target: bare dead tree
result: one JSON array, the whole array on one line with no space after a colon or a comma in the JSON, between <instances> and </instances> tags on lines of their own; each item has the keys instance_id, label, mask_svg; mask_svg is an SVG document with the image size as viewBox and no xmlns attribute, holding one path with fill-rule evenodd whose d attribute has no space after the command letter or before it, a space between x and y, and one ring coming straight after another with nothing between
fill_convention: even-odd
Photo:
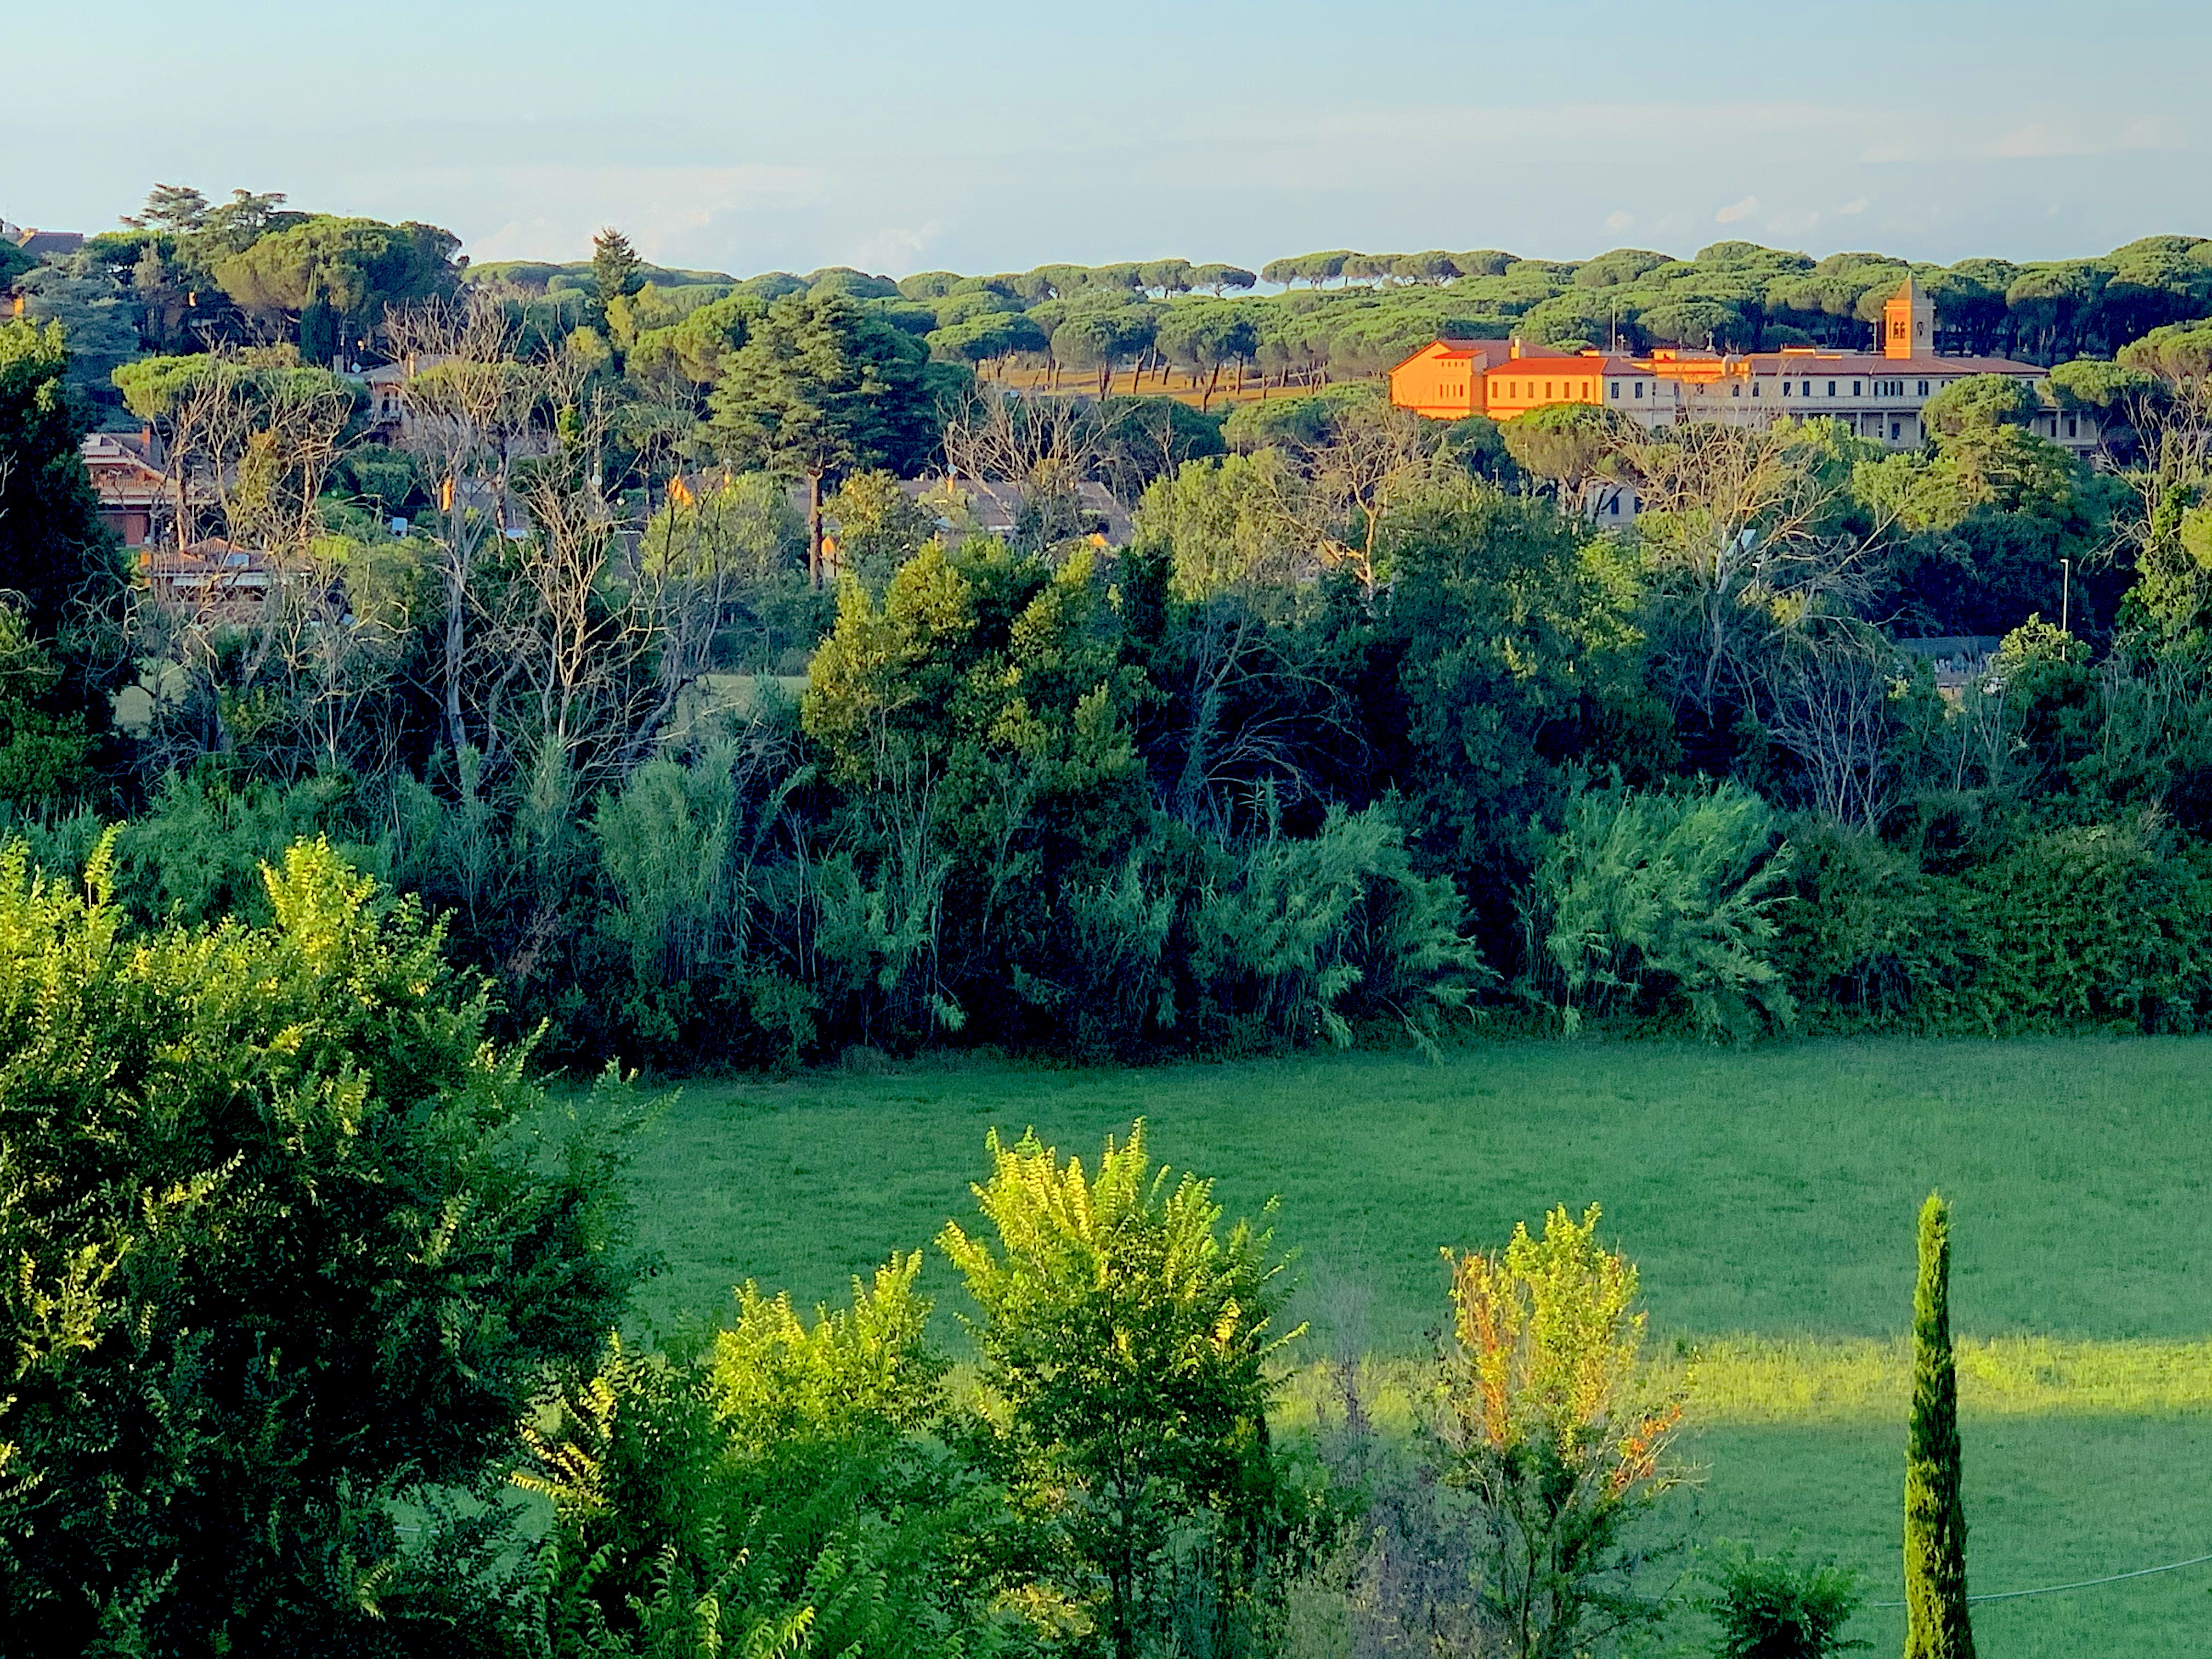
<instances>
[{"instance_id":1,"label":"bare dead tree","mask_svg":"<svg viewBox=\"0 0 2212 1659\"><path fill-rule=\"evenodd\" d=\"M971 388L947 416L943 438L950 486L991 495L1007 510L1045 523L1072 522L1079 517L1079 485L1094 473L1103 449L1103 433L1098 422L1068 398ZM1015 491L1000 499L1007 485Z\"/></svg>"},{"instance_id":2,"label":"bare dead tree","mask_svg":"<svg viewBox=\"0 0 2212 1659\"><path fill-rule=\"evenodd\" d=\"M1768 731L1804 765L1814 809L1832 822L1877 833L1893 803L1892 743L1896 726L1892 704L1892 653L1876 630L1844 623L1796 638L1782 651L1769 695Z\"/></svg>"},{"instance_id":3,"label":"bare dead tree","mask_svg":"<svg viewBox=\"0 0 2212 1659\"><path fill-rule=\"evenodd\" d=\"M586 465L609 418L602 409L586 408L565 434L562 452L523 470L522 495L535 532L514 550L518 574L530 600L512 648L526 661L536 707L530 746L542 756L549 746L579 773L619 767L648 746L675 698L706 660L712 632L697 625L679 580L665 562L634 557L596 470ZM669 646L672 611L684 631L678 646L684 660L651 673L652 659Z\"/></svg>"},{"instance_id":4,"label":"bare dead tree","mask_svg":"<svg viewBox=\"0 0 2212 1659\"><path fill-rule=\"evenodd\" d=\"M711 490L690 503L673 503L648 524L640 541L635 561L636 602L651 614L656 632L652 693L639 711L622 762L625 771L644 759L686 693L716 665L718 638L743 592L763 589L785 574L774 503L733 489Z\"/></svg>"},{"instance_id":5,"label":"bare dead tree","mask_svg":"<svg viewBox=\"0 0 2212 1659\"><path fill-rule=\"evenodd\" d=\"M1281 474L1273 502L1278 515L1312 547L1323 567L1347 568L1355 573L1370 599L1380 588L1388 551L1387 531L1392 508L1433 473L1436 448L1419 416L1391 405L1352 405L1332 422L1328 436L1299 452L1300 471Z\"/></svg>"},{"instance_id":6,"label":"bare dead tree","mask_svg":"<svg viewBox=\"0 0 2212 1659\"><path fill-rule=\"evenodd\" d=\"M454 299L437 299L388 313L384 328L389 349L404 370L398 447L413 456L439 500L438 538L445 605L441 687L448 744L457 753L483 734L473 730L465 708L465 687L470 676L472 589L488 550L504 532L516 463L538 449L538 420L553 387L553 360L519 361L513 327L496 298L471 291Z\"/></svg>"},{"instance_id":7,"label":"bare dead tree","mask_svg":"<svg viewBox=\"0 0 2212 1659\"><path fill-rule=\"evenodd\" d=\"M165 461L176 487L178 548L155 560L147 589L132 595L125 630L140 657L172 664L185 680L187 718L150 757L172 761L195 748L226 750L233 745L225 703L252 699L276 716L263 724L263 738L279 757L311 726L318 663L334 672L345 653L332 649L338 586L320 542L319 498L337 459L353 404L350 391L323 370L301 367L289 349L218 347L164 390L161 415L172 437ZM223 534L211 542L194 538L204 516ZM319 744L336 756L337 732L327 726Z\"/></svg>"},{"instance_id":8,"label":"bare dead tree","mask_svg":"<svg viewBox=\"0 0 2212 1659\"><path fill-rule=\"evenodd\" d=\"M1640 498L1638 528L1660 578L1686 614L1696 644L1683 690L1710 717L1725 688L1753 700L1761 687L1757 659L1762 644L1822 613L1853 613L1870 592L1884 525L1868 536L1849 537L1836 530L1841 480L1822 471L1814 455L1790 429L1705 423L1627 436L1614 464Z\"/></svg>"},{"instance_id":9,"label":"bare dead tree","mask_svg":"<svg viewBox=\"0 0 2212 1659\"><path fill-rule=\"evenodd\" d=\"M1978 786L2000 791L2010 789L2021 750L2022 710L2006 676L1994 670L1962 688L1942 728L1943 747L1940 753L1948 765L1951 788L1956 793Z\"/></svg>"},{"instance_id":10,"label":"bare dead tree","mask_svg":"<svg viewBox=\"0 0 2212 1659\"><path fill-rule=\"evenodd\" d=\"M1187 635L1188 710L1180 734L1182 756L1168 804L1172 814L1187 825L1227 835L1238 800L1249 801L1273 786L1282 805L1295 804L1316 793L1299 750L1316 736L1301 690L1320 694L1325 708L1334 690L1310 679L1303 686L1287 684L1302 678L1282 659L1266 620L1244 605L1218 599L1195 612Z\"/></svg>"}]
</instances>

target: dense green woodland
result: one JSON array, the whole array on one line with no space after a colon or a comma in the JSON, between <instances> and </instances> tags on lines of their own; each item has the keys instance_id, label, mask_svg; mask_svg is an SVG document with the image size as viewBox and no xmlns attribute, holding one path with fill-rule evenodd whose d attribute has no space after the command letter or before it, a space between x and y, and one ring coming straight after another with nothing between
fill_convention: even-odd
<instances>
[{"instance_id":1,"label":"dense green woodland","mask_svg":"<svg viewBox=\"0 0 2212 1659\"><path fill-rule=\"evenodd\" d=\"M1263 315L1509 307L1499 284L1551 284L1527 311L1732 275L1743 327L1795 327L1815 294L1880 299L1889 279L1731 244L1686 264L1320 257L1268 267L1286 295L1217 302L1249 273L1162 265L889 283L842 270L723 286L651 270L611 230L588 266L464 269L443 232L301 215L245 192L222 206L164 185L130 228L18 279L27 295L103 282L128 349L61 313L0 329L0 579L13 593L0 789L37 865L75 872L113 822L115 901L141 924L264 917L258 868L314 835L440 917L452 951L492 977L505 1026L562 1060L792 1065L845 1050L981 1044L1097 1059L1607 1022L1742 1037L1787 1030L2195 1030L2212 1010L2212 730L2203 687L2212 546L2205 392L2204 241L2160 238L2068 271L2101 296L2027 338L2033 272L2009 276L1978 345L2118 353L2063 365L2060 396L2099 406L2112 440L2094 466L2036 437L2013 382L1969 379L1931 403L1924 449L1888 455L1824 422L1643 433L1570 406L1514 422L1423 423L1345 384L1205 414L1170 398L1005 392L946 347L946 317L971 301L1033 319L1158 313L1149 350L1183 363L1177 320L1237 312L1231 349L1266 372ZM160 440L174 497L156 540L250 548L271 580L265 601L131 584L74 463L92 369ZM1986 670L1942 691L1899 637L2002 636ZM1020 484L1012 529L987 537L947 472ZM408 368L385 408L329 358ZM1090 486L1134 514L1131 544L1103 545ZM1624 528L1572 507L1632 485L1644 510Z\"/></svg>"}]
</instances>

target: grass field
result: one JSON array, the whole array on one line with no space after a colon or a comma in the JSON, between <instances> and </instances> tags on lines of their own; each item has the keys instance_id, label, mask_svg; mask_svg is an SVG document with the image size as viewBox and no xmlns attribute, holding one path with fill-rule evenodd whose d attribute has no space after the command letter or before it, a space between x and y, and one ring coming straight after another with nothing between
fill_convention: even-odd
<instances>
[{"instance_id":1,"label":"grass field","mask_svg":"<svg viewBox=\"0 0 2212 1659\"><path fill-rule=\"evenodd\" d=\"M2212 1041L1987 1042L1819 1042L1735 1053L1691 1046L1518 1043L1468 1052L1443 1065L1369 1055L1115 1073L919 1066L877 1075L690 1085L658 1123L636 1170L647 1242L665 1261L641 1304L658 1326L718 1317L744 1277L811 1301L969 1209L987 1127L1039 1133L1085 1155L1142 1114L1160 1158L1213 1176L1232 1213L1278 1196L1277 1240L1299 1254L1311 1344L1401 1361L1422 1352L1444 1309L1440 1246L1494 1243L1553 1203L1605 1205L1607 1233L1639 1262L1662 1363L1694 1363L1700 1533L1774 1547L1801 1528L1808 1546L1864 1567L1877 1601L1899 1594L1897 1538L1914 1208L1932 1185L1954 1203L1954 1314L1960 1333L1973 1589L1994 1592L2094 1577L2212 1552ZM1984 1605L1976 1613L1984 1658L2124 1652L2141 1659L2212 1650L2212 1565L2103 1589ZM931 1263L944 1341L961 1346L949 1273ZM1856 1632L1892 1647L1902 1614L1874 1611Z\"/></svg>"}]
</instances>

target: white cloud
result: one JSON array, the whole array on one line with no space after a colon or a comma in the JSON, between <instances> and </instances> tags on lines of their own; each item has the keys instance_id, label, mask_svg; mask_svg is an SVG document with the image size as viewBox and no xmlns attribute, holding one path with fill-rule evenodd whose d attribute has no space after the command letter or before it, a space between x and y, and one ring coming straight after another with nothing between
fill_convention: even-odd
<instances>
[{"instance_id":1,"label":"white cloud","mask_svg":"<svg viewBox=\"0 0 2212 1659\"><path fill-rule=\"evenodd\" d=\"M1981 153L1992 159L2045 159L2182 148L2185 142L2169 123L2157 119L2143 118L2130 122L2115 131L2073 123L2033 122L2006 132L1990 142Z\"/></svg>"},{"instance_id":2,"label":"white cloud","mask_svg":"<svg viewBox=\"0 0 2212 1659\"><path fill-rule=\"evenodd\" d=\"M871 271L908 271L920 269L921 258L928 247L940 237L945 228L941 221L933 220L917 228L884 228L862 238L854 247L851 263Z\"/></svg>"},{"instance_id":3,"label":"white cloud","mask_svg":"<svg viewBox=\"0 0 2212 1659\"><path fill-rule=\"evenodd\" d=\"M1868 198L1860 197L1849 203L1833 209L1832 212L1838 216L1853 216L1864 212L1869 205Z\"/></svg>"},{"instance_id":4,"label":"white cloud","mask_svg":"<svg viewBox=\"0 0 2212 1659\"><path fill-rule=\"evenodd\" d=\"M757 166L558 164L495 165L466 172L465 184L509 206L514 214L490 234L472 239L469 252L478 262L515 258L577 258L587 257L591 235L610 223L623 228L647 259L682 258L682 246L707 227L734 213L794 210L820 202L825 188L822 175L814 168ZM425 168L423 184L430 192L463 182L460 178L440 179Z\"/></svg>"},{"instance_id":5,"label":"white cloud","mask_svg":"<svg viewBox=\"0 0 2212 1659\"><path fill-rule=\"evenodd\" d=\"M1745 196L1741 199L1717 210L1714 216L1717 222L1726 224L1736 222L1756 211L1760 204L1759 197L1754 194Z\"/></svg>"},{"instance_id":6,"label":"white cloud","mask_svg":"<svg viewBox=\"0 0 2212 1659\"><path fill-rule=\"evenodd\" d=\"M1623 210L1616 210L1607 216L1603 222L1605 228L1610 232L1618 233L1629 228L1634 222L1635 215Z\"/></svg>"}]
</instances>

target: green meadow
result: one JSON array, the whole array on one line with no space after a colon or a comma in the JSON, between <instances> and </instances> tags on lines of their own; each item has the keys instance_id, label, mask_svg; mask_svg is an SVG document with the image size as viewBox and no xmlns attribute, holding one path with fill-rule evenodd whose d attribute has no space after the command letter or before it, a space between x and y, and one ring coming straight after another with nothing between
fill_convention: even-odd
<instances>
[{"instance_id":1,"label":"green meadow","mask_svg":"<svg viewBox=\"0 0 2212 1659\"><path fill-rule=\"evenodd\" d=\"M1467 1049L1443 1062L1360 1054L1129 1072L929 1064L773 1081L696 1081L672 1093L635 1169L645 1240L662 1261L641 1304L660 1332L719 1318L742 1279L822 1300L894 1250L925 1247L945 1217L969 1212L987 1130L1039 1134L1084 1155L1142 1115L1158 1158L1210 1176L1232 1215L1276 1200L1276 1241L1297 1256L1305 1358L1364 1355L1386 1392L1413 1389L1446 1308L1440 1248L1496 1243L1554 1204L1603 1206L1606 1233L1640 1264L1656 1364L1685 1372L1704 1480L1688 1501L1699 1535L1778 1547L1790 1538L1863 1569L1875 1601L1895 1600L1914 1209L1932 1186L1952 1200L1973 1590L1994 1594L2124 1571L2212 1552L2212 1039L1945 1042L1885 1039L1806 1042L1735 1052L1686 1045L1519 1042ZM2118 1585L1980 1605L1976 1626L1985 1656L2194 1655L2212 1645L2212 1565ZM963 1342L950 1271L931 1261L941 1340L957 1354ZM1854 1629L1884 1650L1901 1636L1902 1613L1873 1608ZM1292 1425L1321 1390L1310 1375L1294 1379L1282 1411Z\"/></svg>"}]
</instances>

